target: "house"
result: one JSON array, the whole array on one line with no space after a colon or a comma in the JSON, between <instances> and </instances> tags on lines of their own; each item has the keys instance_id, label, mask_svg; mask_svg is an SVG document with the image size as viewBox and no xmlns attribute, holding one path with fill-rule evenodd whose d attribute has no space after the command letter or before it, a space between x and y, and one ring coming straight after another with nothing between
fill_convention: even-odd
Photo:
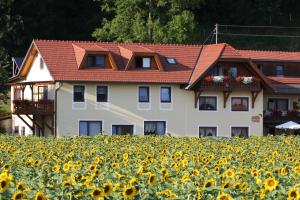
<instances>
[{"instance_id":1,"label":"house","mask_svg":"<svg viewBox=\"0 0 300 200\"><path fill-rule=\"evenodd\" d=\"M194 45L129 43L71 41L43 40L33 40L17 74L10 79L13 120L13 129L20 134L26 135L31 134L42 136L52 135L59 136L95 135L100 133L111 134L155 134L159 135L170 134L176 136L221 136L225 137L236 136L259 136L273 130L274 125L292 118L297 118L298 99L300 90L300 67L300 52L286 52L237 50L228 44Z\"/></svg>"}]
</instances>

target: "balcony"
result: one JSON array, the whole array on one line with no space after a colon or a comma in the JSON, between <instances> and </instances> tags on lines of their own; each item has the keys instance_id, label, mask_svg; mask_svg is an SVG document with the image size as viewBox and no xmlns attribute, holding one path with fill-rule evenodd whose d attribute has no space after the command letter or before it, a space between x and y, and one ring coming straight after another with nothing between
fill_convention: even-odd
<instances>
[{"instance_id":1,"label":"balcony","mask_svg":"<svg viewBox=\"0 0 300 200\"><path fill-rule=\"evenodd\" d=\"M290 110L286 112L282 111L264 112L264 115L263 120L264 118L264 123L267 124L272 125L272 124L276 125L284 123L289 121L293 121L297 123L300 123L300 113L296 110Z\"/></svg>"},{"instance_id":2,"label":"balcony","mask_svg":"<svg viewBox=\"0 0 300 200\"><path fill-rule=\"evenodd\" d=\"M13 103L13 114L26 115L50 115L54 114L54 101L52 100L42 100L38 101L22 100L14 100Z\"/></svg>"},{"instance_id":3,"label":"balcony","mask_svg":"<svg viewBox=\"0 0 300 200\"><path fill-rule=\"evenodd\" d=\"M260 80L257 79L253 77L254 78L250 81L252 82L244 82L241 80L241 76L236 79L231 79L227 77L224 77L224 79L218 82L213 79L213 77L209 76L199 83L199 89L203 90L222 91L229 91L227 92L234 91L250 91L257 92L261 90L261 84Z\"/></svg>"}]
</instances>

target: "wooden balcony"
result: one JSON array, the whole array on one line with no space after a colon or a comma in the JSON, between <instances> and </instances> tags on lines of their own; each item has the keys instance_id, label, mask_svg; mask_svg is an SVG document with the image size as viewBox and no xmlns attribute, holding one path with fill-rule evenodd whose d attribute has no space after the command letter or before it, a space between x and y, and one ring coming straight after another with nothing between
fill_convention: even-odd
<instances>
[{"instance_id":1,"label":"wooden balcony","mask_svg":"<svg viewBox=\"0 0 300 200\"><path fill-rule=\"evenodd\" d=\"M239 82L235 80L230 80L219 83L218 83L211 81L206 81L204 80L199 83L199 89L203 90L222 91L248 91L257 92L261 90L261 84L259 80L253 81L252 83L246 84Z\"/></svg>"},{"instance_id":2,"label":"wooden balcony","mask_svg":"<svg viewBox=\"0 0 300 200\"><path fill-rule=\"evenodd\" d=\"M22 100L14 100L13 103L13 114L24 115L50 115L54 114L54 101L52 100L42 100L38 101Z\"/></svg>"},{"instance_id":3,"label":"wooden balcony","mask_svg":"<svg viewBox=\"0 0 300 200\"><path fill-rule=\"evenodd\" d=\"M267 116L264 116L263 119L264 120L264 124L269 125L277 125L285 123L289 121L293 121L297 123L300 123L300 116L276 116L271 115Z\"/></svg>"}]
</instances>

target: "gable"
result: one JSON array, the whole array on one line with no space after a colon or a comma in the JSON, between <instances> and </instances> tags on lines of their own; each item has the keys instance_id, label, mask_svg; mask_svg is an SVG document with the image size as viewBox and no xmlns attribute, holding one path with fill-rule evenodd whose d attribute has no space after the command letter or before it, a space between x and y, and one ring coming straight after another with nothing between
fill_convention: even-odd
<instances>
[{"instance_id":1,"label":"gable","mask_svg":"<svg viewBox=\"0 0 300 200\"><path fill-rule=\"evenodd\" d=\"M54 81L53 77L52 76L49 71L47 64L44 61L40 54L41 53L37 53L30 66L29 67L27 74L24 79L23 82L39 82ZM43 68L40 67L40 66L41 58L43 63Z\"/></svg>"}]
</instances>

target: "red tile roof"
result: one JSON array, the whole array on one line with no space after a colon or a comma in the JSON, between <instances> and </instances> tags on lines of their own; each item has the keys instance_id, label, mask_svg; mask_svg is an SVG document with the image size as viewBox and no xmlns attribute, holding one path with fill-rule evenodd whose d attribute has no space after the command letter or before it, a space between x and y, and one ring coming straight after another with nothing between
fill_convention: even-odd
<instances>
[{"instance_id":1,"label":"red tile roof","mask_svg":"<svg viewBox=\"0 0 300 200\"><path fill-rule=\"evenodd\" d=\"M252 60L271 61L295 61L300 62L300 52L293 52L275 51L270 51L252 50L239 50L240 54L241 54L246 58L251 58Z\"/></svg>"},{"instance_id":2,"label":"red tile roof","mask_svg":"<svg viewBox=\"0 0 300 200\"><path fill-rule=\"evenodd\" d=\"M300 84L300 78L294 77L272 77L268 76L267 78L274 84Z\"/></svg>"},{"instance_id":3,"label":"red tile roof","mask_svg":"<svg viewBox=\"0 0 300 200\"><path fill-rule=\"evenodd\" d=\"M194 85L205 73L210 67L220 59L240 59L244 60L253 57L253 59L268 58L275 58L273 54L269 52L263 54L259 57L261 51L236 50L231 46L227 44L197 45L163 44L132 43L98 42L74 41L42 40L34 40L32 44L41 54L51 74L55 81L79 81L102 82L114 82L169 83L190 84L190 86ZM108 52L117 66L116 70L105 68L107 69L77 68L85 53L94 51ZM132 69L124 70L132 56L139 53L155 55L164 70L152 70L154 69L144 70ZM285 52L289 59L296 59L300 53ZM166 59L170 57L176 60L176 64L169 64ZM269 84L264 75L259 74L267 85ZM246 61L250 63L250 68L254 66L251 61ZM277 52L278 55L285 54L282 52Z\"/></svg>"},{"instance_id":4,"label":"red tile roof","mask_svg":"<svg viewBox=\"0 0 300 200\"><path fill-rule=\"evenodd\" d=\"M200 45L155 44L130 44L107 42L91 42L69 41L43 40L34 40L34 43L44 59L55 81L81 81L126 82L150 82L173 83L188 83L189 78L196 63L201 47ZM78 69L78 65L75 56L73 45L86 48L93 48L96 46L107 49L110 51L117 65L119 70L105 69ZM124 69L127 63L125 54L132 51L154 52L158 54L161 63L164 67L164 71L154 70L138 70L132 69L124 72ZM165 57L172 57L176 59L177 63L176 65L168 64ZM120 46L130 50L127 51L121 50Z\"/></svg>"}]
</instances>

